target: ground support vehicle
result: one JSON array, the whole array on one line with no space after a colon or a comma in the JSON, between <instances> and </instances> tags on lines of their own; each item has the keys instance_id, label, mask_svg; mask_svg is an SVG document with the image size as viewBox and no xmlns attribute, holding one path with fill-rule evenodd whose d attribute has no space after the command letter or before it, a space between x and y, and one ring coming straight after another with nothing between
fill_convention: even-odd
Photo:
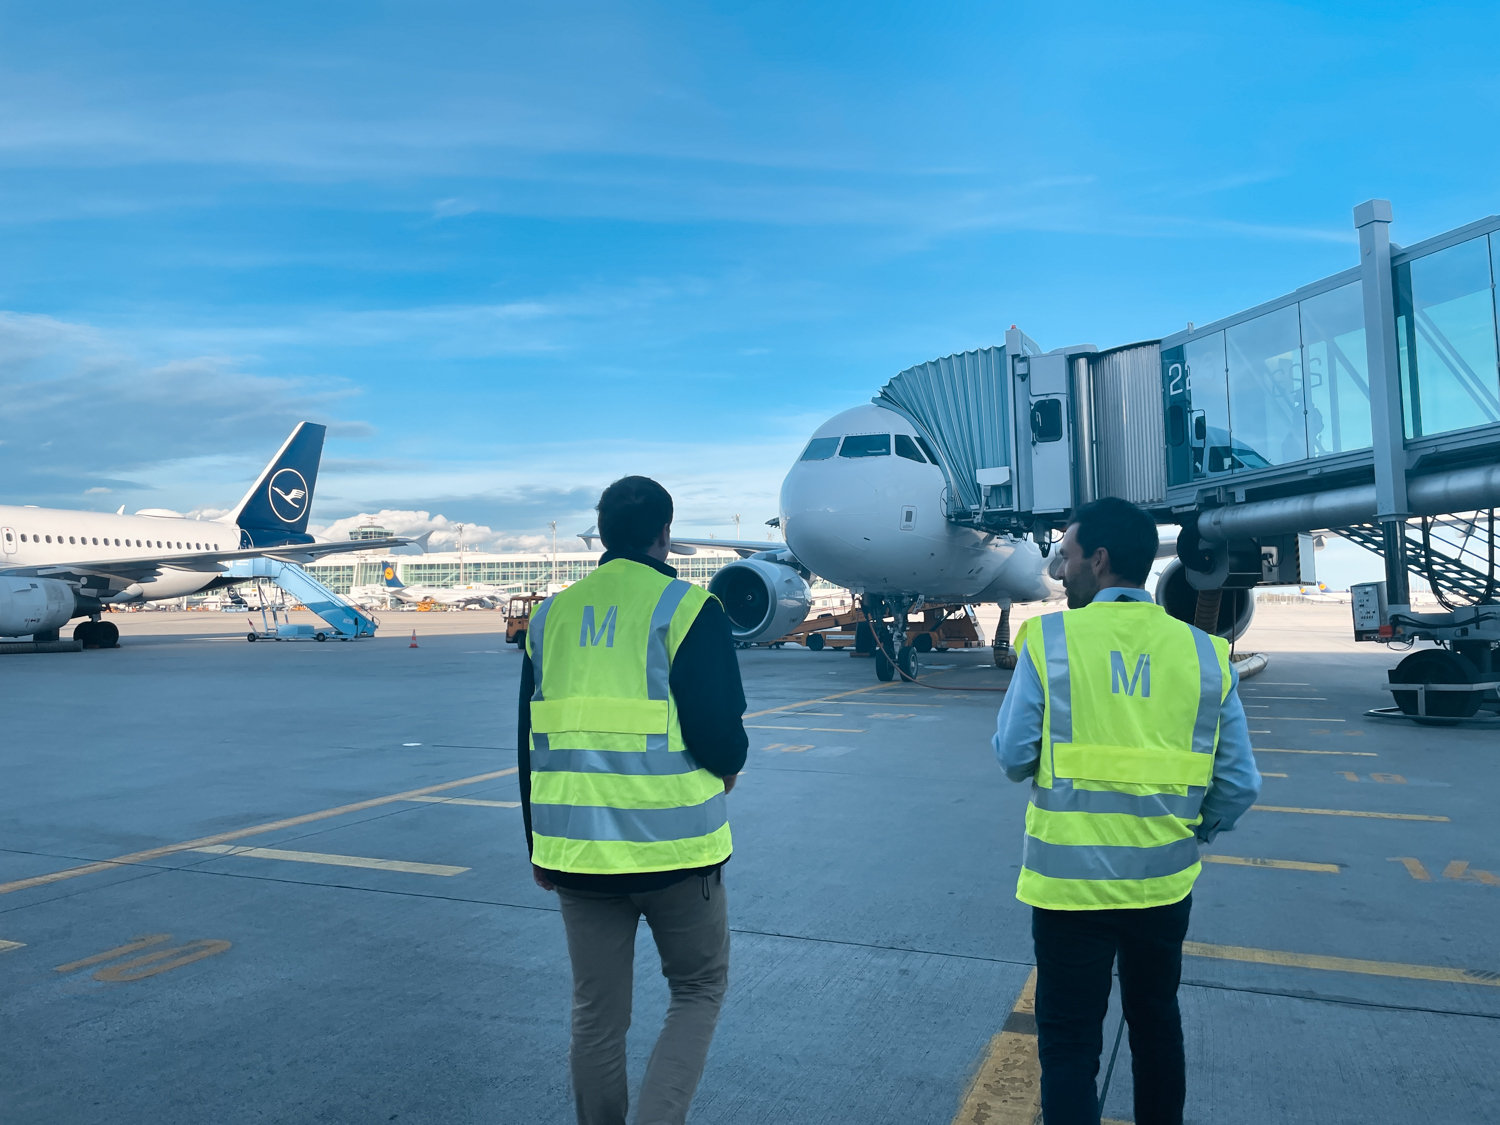
<instances>
[{"instance_id":1,"label":"ground support vehicle","mask_svg":"<svg viewBox=\"0 0 1500 1125\"><path fill-rule=\"evenodd\" d=\"M524 648L531 614L536 605L545 599L545 595L537 594L513 595L509 600L505 611L506 619L506 642Z\"/></svg>"}]
</instances>

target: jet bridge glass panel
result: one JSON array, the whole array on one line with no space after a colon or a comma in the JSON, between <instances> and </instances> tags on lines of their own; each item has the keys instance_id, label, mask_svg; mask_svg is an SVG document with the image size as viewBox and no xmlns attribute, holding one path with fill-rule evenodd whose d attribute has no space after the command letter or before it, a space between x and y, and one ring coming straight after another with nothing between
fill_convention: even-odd
<instances>
[{"instance_id":1,"label":"jet bridge glass panel","mask_svg":"<svg viewBox=\"0 0 1500 1125\"><path fill-rule=\"evenodd\" d=\"M1372 443L1366 346L1363 319L1362 286L1357 281L1300 302L1308 453L1314 457L1371 447Z\"/></svg>"},{"instance_id":2,"label":"jet bridge glass panel","mask_svg":"<svg viewBox=\"0 0 1500 1125\"><path fill-rule=\"evenodd\" d=\"M1229 472L1232 465L1226 368L1225 333L1217 332L1162 352L1163 386L1166 399L1170 483L1176 485Z\"/></svg>"},{"instance_id":3,"label":"jet bridge glass panel","mask_svg":"<svg viewBox=\"0 0 1500 1125\"><path fill-rule=\"evenodd\" d=\"M1297 305L1288 305L1226 330L1232 469L1255 468L1301 460L1308 457L1304 411L1302 366Z\"/></svg>"},{"instance_id":4,"label":"jet bridge glass panel","mask_svg":"<svg viewBox=\"0 0 1500 1125\"><path fill-rule=\"evenodd\" d=\"M1408 439L1500 421L1500 381L1498 377L1490 236L1482 236L1396 266L1395 271L1398 352L1400 360L1406 432Z\"/></svg>"}]
</instances>

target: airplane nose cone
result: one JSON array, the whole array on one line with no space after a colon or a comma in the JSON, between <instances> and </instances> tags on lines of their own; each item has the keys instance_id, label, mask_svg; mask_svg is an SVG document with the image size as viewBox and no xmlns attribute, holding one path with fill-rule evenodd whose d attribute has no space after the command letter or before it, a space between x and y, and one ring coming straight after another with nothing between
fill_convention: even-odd
<instances>
[{"instance_id":1,"label":"airplane nose cone","mask_svg":"<svg viewBox=\"0 0 1500 1125\"><path fill-rule=\"evenodd\" d=\"M781 495L782 525L789 547L805 565L827 580L847 585L860 585L860 567L870 548L871 522L875 515L880 494L846 464L831 462L799 462L784 480Z\"/></svg>"}]
</instances>

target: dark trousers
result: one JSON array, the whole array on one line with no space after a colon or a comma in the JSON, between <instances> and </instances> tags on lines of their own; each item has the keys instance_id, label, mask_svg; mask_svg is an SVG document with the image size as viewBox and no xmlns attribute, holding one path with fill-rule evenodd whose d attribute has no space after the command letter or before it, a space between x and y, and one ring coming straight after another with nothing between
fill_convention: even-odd
<instances>
[{"instance_id":1,"label":"dark trousers","mask_svg":"<svg viewBox=\"0 0 1500 1125\"><path fill-rule=\"evenodd\" d=\"M1060 911L1034 908L1032 925L1038 973L1034 1007L1039 1041L1043 1121L1048 1125L1099 1125L1101 1111L1096 1088L1114 959L1118 953L1122 1004L1129 1035L1134 1083L1135 1125L1181 1125L1185 1095L1184 1048L1177 994L1181 971L1182 947L1191 907L1191 895L1174 905L1143 909Z\"/></svg>"}]
</instances>

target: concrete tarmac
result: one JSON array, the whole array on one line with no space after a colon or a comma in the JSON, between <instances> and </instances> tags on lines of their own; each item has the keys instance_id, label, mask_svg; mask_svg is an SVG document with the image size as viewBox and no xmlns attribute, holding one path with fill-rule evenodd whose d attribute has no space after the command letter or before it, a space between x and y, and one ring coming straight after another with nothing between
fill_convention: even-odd
<instances>
[{"instance_id":1,"label":"concrete tarmac","mask_svg":"<svg viewBox=\"0 0 1500 1125\"><path fill-rule=\"evenodd\" d=\"M386 613L379 638L353 643L245 642L242 615L122 614L120 650L0 657L0 1024L0 1121L38 1123L467 1122L565 1123L573 1119L567 1072L569 970L555 899L531 884L513 774L518 657L495 613ZM876 682L870 660L792 648L742 651L752 752L730 803L736 853L725 871L734 937L730 993L691 1120L698 1122L1031 1122L1035 1116L1035 1049L1023 990L1032 967L1028 909L1013 898L1027 788L1006 782L987 745L1006 673L989 666L988 650L929 654L921 674L946 690ZM1271 653L1270 668L1242 688L1265 785L1259 808L1215 843L1196 890L1182 990L1192 1123L1486 1121L1500 1113L1499 839L1492 827L1500 780L1493 729L1418 727L1363 715L1391 698L1376 685L1400 656L1349 640L1348 607L1263 606L1243 647ZM665 986L643 925L629 1067L637 1083L666 1006ZM1132 1120L1129 1048L1113 1002L1100 1077L1108 1119Z\"/></svg>"}]
</instances>

